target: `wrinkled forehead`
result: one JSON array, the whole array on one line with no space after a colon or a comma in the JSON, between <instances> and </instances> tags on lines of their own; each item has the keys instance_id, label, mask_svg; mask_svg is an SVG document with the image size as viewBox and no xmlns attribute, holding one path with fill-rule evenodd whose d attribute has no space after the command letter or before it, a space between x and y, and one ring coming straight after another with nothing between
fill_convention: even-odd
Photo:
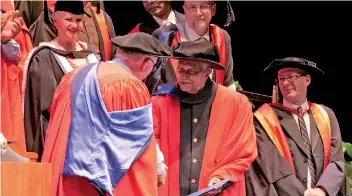
<instances>
[{"instance_id":1,"label":"wrinkled forehead","mask_svg":"<svg viewBox=\"0 0 352 196\"><path fill-rule=\"evenodd\" d=\"M305 71L301 69L295 68L282 68L284 69L280 69L278 72L278 76L283 76L295 74L305 74Z\"/></svg>"},{"instance_id":2,"label":"wrinkled forehead","mask_svg":"<svg viewBox=\"0 0 352 196\"><path fill-rule=\"evenodd\" d=\"M178 64L178 68L180 69L187 70L191 70L198 71L203 69L204 68L209 66L206 63L191 61L180 60L176 63Z\"/></svg>"}]
</instances>

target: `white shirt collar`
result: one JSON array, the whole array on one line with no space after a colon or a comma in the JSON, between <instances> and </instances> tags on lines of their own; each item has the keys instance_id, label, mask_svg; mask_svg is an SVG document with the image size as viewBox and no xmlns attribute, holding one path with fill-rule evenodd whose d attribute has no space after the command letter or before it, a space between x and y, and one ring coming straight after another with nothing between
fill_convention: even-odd
<instances>
[{"instance_id":1,"label":"white shirt collar","mask_svg":"<svg viewBox=\"0 0 352 196\"><path fill-rule=\"evenodd\" d=\"M187 21L185 23L185 30L184 28L185 34L185 38L186 40L193 41L198 39L202 37L208 40L209 41L210 41L209 28L208 29L208 30L205 35L201 36L196 33L196 32L192 30Z\"/></svg>"},{"instance_id":2,"label":"white shirt collar","mask_svg":"<svg viewBox=\"0 0 352 196\"><path fill-rule=\"evenodd\" d=\"M286 99L283 99L283 106L284 106L291 109L297 110L297 108L300 107L296 105L287 101ZM305 111L309 110L309 105L307 99L305 101L301 106L304 112Z\"/></svg>"},{"instance_id":3,"label":"white shirt collar","mask_svg":"<svg viewBox=\"0 0 352 196\"><path fill-rule=\"evenodd\" d=\"M157 23L158 23L160 27L163 26L164 23L169 22L173 24L176 24L177 22L176 16L174 11L172 9L171 12L170 12L168 17L167 20L164 20L155 16L153 16L153 17Z\"/></svg>"}]
</instances>

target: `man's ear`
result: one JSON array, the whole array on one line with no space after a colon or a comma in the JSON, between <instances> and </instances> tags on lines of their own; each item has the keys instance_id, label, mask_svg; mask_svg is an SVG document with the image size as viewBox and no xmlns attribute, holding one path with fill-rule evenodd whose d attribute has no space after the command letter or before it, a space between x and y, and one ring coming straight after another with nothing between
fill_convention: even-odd
<instances>
[{"instance_id":1,"label":"man's ear","mask_svg":"<svg viewBox=\"0 0 352 196\"><path fill-rule=\"evenodd\" d=\"M206 69L206 74L208 78L212 72L212 69L210 67Z\"/></svg>"},{"instance_id":2,"label":"man's ear","mask_svg":"<svg viewBox=\"0 0 352 196\"><path fill-rule=\"evenodd\" d=\"M182 5L184 12L185 13L187 9L187 8L185 4Z\"/></svg>"},{"instance_id":3,"label":"man's ear","mask_svg":"<svg viewBox=\"0 0 352 196\"><path fill-rule=\"evenodd\" d=\"M215 16L216 12L216 4L214 1L214 3L211 10L212 17Z\"/></svg>"},{"instance_id":4,"label":"man's ear","mask_svg":"<svg viewBox=\"0 0 352 196\"><path fill-rule=\"evenodd\" d=\"M306 86L309 86L311 82L311 76L309 74L305 76L307 77L305 78L306 82Z\"/></svg>"}]
</instances>

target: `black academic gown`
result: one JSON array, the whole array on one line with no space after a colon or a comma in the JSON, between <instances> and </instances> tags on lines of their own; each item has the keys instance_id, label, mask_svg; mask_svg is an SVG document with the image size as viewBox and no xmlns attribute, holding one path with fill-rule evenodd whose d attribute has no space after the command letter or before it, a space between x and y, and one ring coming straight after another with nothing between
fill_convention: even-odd
<instances>
[{"instance_id":1,"label":"black academic gown","mask_svg":"<svg viewBox=\"0 0 352 196\"><path fill-rule=\"evenodd\" d=\"M298 145L300 142L300 136L296 137L295 133L299 133L297 125L291 113L279 108L273 107L274 111L277 115L284 132L292 156L296 174L294 174L292 169L288 162L280 153L267 135L264 129L256 118L254 118L254 123L256 131L258 151L258 156L246 173L246 188L247 196L302 196L306 190L307 176L307 159ZM313 154L316 165L316 169L317 185L322 185L330 195L346 196L350 195L349 187L346 183L346 176L343 170L343 154L341 146L341 138L337 120L332 110L324 106L324 108L328 113L331 124L331 142L329 165L323 173L323 144L316 125L311 113L308 113L310 117L311 139L313 144Z\"/></svg>"},{"instance_id":2,"label":"black academic gown","mask_svg":"<svg viewBox=\"0 0 352 196\"><path fill-rule=\"evenodd\" d=\"M67 52L58 50L47 46L42 48L35 50L31 56L25 69L25 73L24 78L25 82L23 88L25 85L24 96L24 101L23 106L26 143L27 151L38 153L38 159L40 160L43 150L46 131L50 117L50 107L56 89L65 73L54 55L56 53L64 56L70 54ZM88 56L88 54L92 54L92 52L87 51L79 53L84 56Z\"/></svg>"}]
</instances>

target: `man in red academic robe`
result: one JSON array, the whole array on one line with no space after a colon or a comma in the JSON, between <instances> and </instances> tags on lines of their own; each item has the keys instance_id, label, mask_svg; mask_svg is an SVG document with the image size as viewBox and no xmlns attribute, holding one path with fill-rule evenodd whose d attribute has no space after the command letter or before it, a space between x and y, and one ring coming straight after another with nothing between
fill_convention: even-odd
<instances>
[{"instance_id":1,"label":"man in red academic robe","mask_svg":"<svg viewBox=\"0 0 352 196\"><path fill-rule=\"evenodd\" d=\"M221 84L227 87L235 88L233 74L233 61L231 43L231 38L227 32L223 29L214 24L210 24L211 19L216 13L216 1L184 1L183 9L185 14L186 20L182 22L176 24L177 28L176 29L168 27L163 27L156 30L153 35L159 39L164 43L168 44L172 47L176 44L183 41L192 41L196 40L200 38L204 38L211 42L217 46L219 50L220 62L225 68L225 70L213 70L210 76L216 83ZM232 8L230 8L229 2L227 5L229 10L231 10L229 14L232 16Z\"/></svg>"},{"instance_id":2,"label":"man in red academic robe","mask_svg":"<svg viewBox=\"0 0 352 196\"><path fill-rule=\"evenodd\" d=\"M52 195L102 195L106 194L139 196L140 195L153 196L157 195L157 174L159 174L159 160L157 165L157 148L152 129L152 114L150 102L150 95L146 87L141 80L145 79L152 69L154 64L152 60L158 56L171 55L171 48L161 45L159 41L150 35L140 33L131 35L123 36L112 39L112 43L117 47L119 52L113 61L91 64L67 74L62 79L56 91L51 108L51 118L48 127L42 162L48 162L53 164L53 172ZM158 175L158 183L162 184L165 177L164 168L162 168L162 175Z\"/></svg>"},{"instance_id":3,"label":"man in red academic robe","mask_svg":"<svg viewBox=\"0 0 352 196\"><path fill-rule=\"evenodd\" d=\"M165 157L165 163L168 167L168 174L165 185L159 188L159 195L166 196L188 195L229 177L233 176L232 180L211 193L214 195L220 193L224 195L245 195L245 187L244 174L257 155L252 109L247 97L212 81L209 76L213 69L222 71L225 67L219 63L219 56L216 46L205 39L198 40L181 42L174 49L174 60L177 65L176 74L177 82L162 87L153 94L152 101L153 106L154 132L156 138Z\"/></svg>"},{"instance_id":4,"label":"man in red academic robe","mask_svg":"<svg viewBox=\"0 0 352 196\"><path fill-rule=\"evenodd\" d=\"M32 48L32 43L29 32L21 17L19 17L19 13L15 10L11 1L1 1L1 12L5 12L1 17L1 45L2 49L1 56L1 130L7 139L12 140L17 147L26 152L26 147L24 125L21 107L21 87L23 76L23 71L24 63L28 54Z\"/></svg>"}]
</instances>

